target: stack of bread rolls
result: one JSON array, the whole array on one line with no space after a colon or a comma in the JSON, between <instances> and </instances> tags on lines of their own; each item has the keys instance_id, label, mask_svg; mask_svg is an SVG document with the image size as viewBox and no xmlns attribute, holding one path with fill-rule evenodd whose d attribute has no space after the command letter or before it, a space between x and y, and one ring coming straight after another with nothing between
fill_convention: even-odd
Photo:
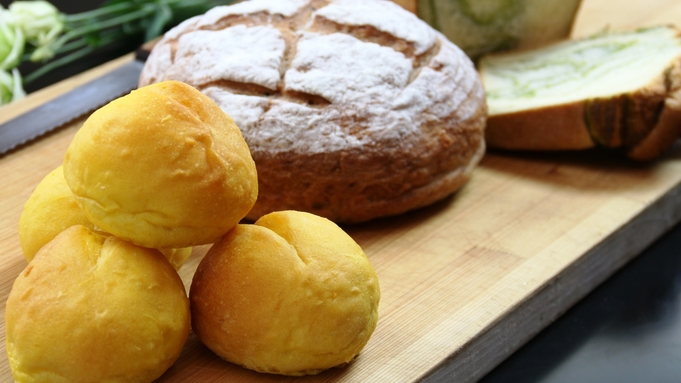
<instances>
[{"instance_id":1,"label":"stack of bread rolls","mask_svg":"<svg viewBox=\"0 0 681 383\"><path fill-rule=\"evenodd\" d=\"M205 344L227 360L255 370L291 375L313 374L351 361L368 341L375 328L380 294L376 274L361 248L335 224L325 218L297 211L275 212L252 224L239 224L256 202L258 181L254 161L237 125L212 100L187 84L170 80L138 89L92 113L75 136L66 153L63 164L45 177L27 202L19 224L21 246L29 264L17 278L5 306L8 359L16 382L51 381L78 382L109 381L151 382L161 376L179 356L191 327ZM195 274L189 297L176 271L189 256L192 246L214 243Z\"/></svg>"}]
</instances>

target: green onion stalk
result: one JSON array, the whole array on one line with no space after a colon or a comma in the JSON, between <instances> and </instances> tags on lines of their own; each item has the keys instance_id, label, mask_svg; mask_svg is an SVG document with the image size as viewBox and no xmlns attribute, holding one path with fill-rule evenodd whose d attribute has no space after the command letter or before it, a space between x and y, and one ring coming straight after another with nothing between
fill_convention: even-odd
<instances>
[{"instance_id":1,"label":"green onion stalk","mask_svg":"<svg viewBox=\"0 0 681 383\"><path fill-rule=\"evenodd\" d=\"M47 1L37 1L13 1L6 10L0 5L0 81L0 101L0 105L14 101L24 95L22 84L27 85L55 69L70 64L91 54L96 50L117 43L138 39L151 40L159 36L168 29L186 19L206 12L213 7L234 2L234 0L108 0L96 9L76 14L64 14ZM17 67L24 62L37 63L36 69L22 78Z\"/></svg>"}]
</instances>

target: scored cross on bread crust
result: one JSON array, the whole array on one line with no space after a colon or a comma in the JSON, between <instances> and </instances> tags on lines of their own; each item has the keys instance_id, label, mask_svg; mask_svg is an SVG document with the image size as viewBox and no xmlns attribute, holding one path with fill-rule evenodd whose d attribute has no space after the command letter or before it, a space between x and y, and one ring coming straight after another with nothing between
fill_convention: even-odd
<instances>
[{"instance_id":1,"label":"scored cross on bread crust","mask_svg":"<svg viewBox=\"0 0 681 383\"><path fill-rule=\"evenodd\" d=\"M474 67L464 53L425 23L390 1L380 0L287 0L255 0L230 6L218 7L169 31L153 50L140 79L140 85L172 79L191 84L213 99L239 126L252 152L259 173L259 199L248 218L254 219L270 211L292 209L308 211L340 222L357 222L400 213L429 204L450 194L464 184L483 154L486 107L483 90Z\"/></svg>"}]
</instances>

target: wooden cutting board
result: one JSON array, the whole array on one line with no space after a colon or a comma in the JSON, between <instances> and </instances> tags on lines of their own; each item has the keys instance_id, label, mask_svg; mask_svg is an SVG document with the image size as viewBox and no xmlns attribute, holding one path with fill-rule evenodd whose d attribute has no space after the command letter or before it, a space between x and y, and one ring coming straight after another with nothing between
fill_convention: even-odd
<instances>
[{"instance_id":1,"label":"wooden cutting board","mask_svg":"<svg viewBox=\"0 0 681 383\"><path fill-rule=\"evenodd\" d=\"M333 369L316 376L296 379L252 372L220 360L191 335L178 362L159 380L163 382L294 381L403 382L424 379L468 382L477 380L681 219L681 145L677 145L661 161L646 165L632 163L612 153L593 151L574 153L525 154L489 152L463 190L433 206L395 218L344 227L364 249L378 273L382 294L379 324L367 347L353 363L343 369ZM80 119L53 133L0 158L0 299L5 300L17 275L26 265L18 243L17 225L24 203L40 180L61 162L66 148L84 119ZM681 3L677 0L584 0L573 32L578 37L601 30L608 25L616 28L653 25L681 20ZM29 96L25 100L0 109L0 123L132 58L128 56ZM194 271L207 247L198 247L180 273L188 288ZM0 352L0 381L12 380L4 347ZM0 327L0 344L4 344L4 325ZM0 310L4 319L4 304Z\"/></svg>"}]
</instances>

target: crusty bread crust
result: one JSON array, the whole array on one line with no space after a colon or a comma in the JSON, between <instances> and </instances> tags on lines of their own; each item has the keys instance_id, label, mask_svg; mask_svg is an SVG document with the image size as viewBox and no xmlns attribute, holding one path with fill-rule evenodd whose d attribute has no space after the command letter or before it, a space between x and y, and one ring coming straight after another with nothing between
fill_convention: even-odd
<instances>
[{"instance_id":1,"label":"crusty bread crust","mask_svg":"<svg viewBox=\"0 0 681 383\"><path fill-rule=\"evenodd\" d=\"M584 102L580 101L571 103L521 111L513 113L500 114L489 116L485 133L486 142L489 147L516 150L566 150L587 149L595 146L584 120Z\"/></svg>"},{"instance_id":2,"label":"crusty bread crust","mask_svg":"<svg viewBox=\"0 0 681 383\"><path fill-rule=\"evenodd\" d=\"M482 84L470 59L459 49L424 22L391 1L257 0L216 8L173 29L155 46L140 77L140 85L172 79L190 83L211 98L231 116L242 131L258 170L259 194L256 204L247 217L254 220L270 211L300 210L314 213L338 222L358 222L401 213L430 204L454 192L464 184L484 151L484 132L487 110Z\"/></svg>"},{"instance_id":3,"label":"crusty bread crust","mask_svg":"<svg viewBox=\"0 0 681 383\"><path fill-rule=\"evenodd\" d=\"M664 105L656 125L644 139L627 153L630 158L640 161L649 161L658 157L671 146L674 142L681 134L681 57L672 64L672 65L665 75L665 85L666 93L664 101Z\"/></svg>"},{"instance_id":4,"label":"crusty bread crust","mask_svg":"<svg viewBox=\"0 0 681 383\"><path fill-rule=\"evenodd\" d=\"M259 198L247 218L253 220L273 210L277 206L292 206L294 210L305 211L346 223L357 223L380 217L396 215L431 204L446 197L463 186L469 179L474 168L484 155L485 146L478 134L470 134L461 140L463 148L443 152L432 150L441 158L435 159L426 153L404 156L386 157L380 150L371 149L307 155L292 153L258 157L259 164ZM433 174L434 170L428 167L443 167L441 172ZM471 131L476 132L480 127L472 126Z\"/></svg>"}]
</instances>

